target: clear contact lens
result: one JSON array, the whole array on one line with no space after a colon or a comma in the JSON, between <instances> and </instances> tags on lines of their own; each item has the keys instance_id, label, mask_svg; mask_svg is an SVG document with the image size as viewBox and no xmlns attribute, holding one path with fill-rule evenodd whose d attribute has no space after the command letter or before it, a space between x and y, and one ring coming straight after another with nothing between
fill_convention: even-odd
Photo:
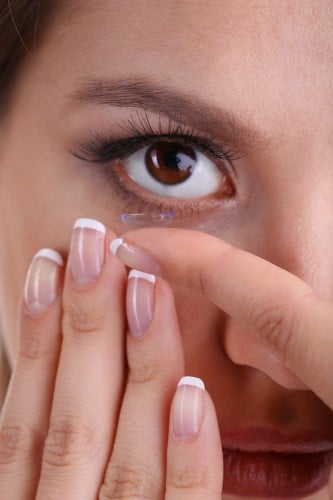
<instances>
[{"instance_id":1,"label":"clear contact lens","mask_svg":"<svg viewBox=\"0 0 333 500\"><path fill-rule=\"evenodd\" d=\"M121 214L121 218L123 222L127 224L131 229L146 227L161 227L168 226L173 220L175 213L173 210L168 212L154 213L151 214L147 213L125 213Z\"/></svg>"}]
</instances>

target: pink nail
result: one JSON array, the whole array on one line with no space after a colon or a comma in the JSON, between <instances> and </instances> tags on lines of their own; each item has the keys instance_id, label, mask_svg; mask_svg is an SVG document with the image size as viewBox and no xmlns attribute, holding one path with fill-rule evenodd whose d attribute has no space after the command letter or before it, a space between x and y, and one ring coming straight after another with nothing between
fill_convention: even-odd
<instances>
[{"instance_id":1,"label":"pink nail","mask_svg":"<svg viewBox=\"0 0 333 500\"><path fill-rule=\"evenodd\" d=\"M201 379L194 377L183 377L180 381L173 401L172 410L172 423L174 438L179 441L184 441L196 435L200 430L202 424L204 411L204 399L205 387L203 382Z\"/></svg>"},{"instance_id":2,"label":"pink nail","mask_svg":"<svg viewBox=\"0 0 333 500\"><path fill-rule=\"evenodd\" d=\"M127 318L129 327L131 334L135 337L141 336L147 329L153 317L154 307L154 290L155 276L134 269L130 271L128 278L128 282L126 300Z\"/></svg>"},{"instance_id":3,"label":"pink nail","mask_svg":"<svg viewBox=\"0 0 333 500\"><path fill-rule=\"evenodd\" d=\"M63 266L63 260L60 254L54 250L45 248L36 253L32 261L29 268L26 280L24 292L24 298L27 309L32 314L37 314L45 310L54 302L58 295L59 291L59 267Z\"/></svg>"},{"instance_id":4,"label":"pink nail","mask_svg":"<svg viewBox=\"0 0 333 500\"><path fill-rule=\"evenodd\" d=\"M88 284L96 279L100 275L104 261L104 248L106 228L103 224L93 219L81 219L76 220L74 225L69 259L72 276L74 281L79 284Z\"/></svg>"},{"instance_id":5,"label":"pink nail","mask_svg":"<svg viewBox=\"0 0 333 500\"><path fill-rule=\"evenodd\" d=\"M147 251L143 250L135 245L130 243L125 242L124 240L119 238L112 241L110 245L110 251L115 255L125 264L129 267L142 270L148 273L151 273L155 275L161 275L161 269L159 265L156 261Z\"/></svg>"}]
</instances>

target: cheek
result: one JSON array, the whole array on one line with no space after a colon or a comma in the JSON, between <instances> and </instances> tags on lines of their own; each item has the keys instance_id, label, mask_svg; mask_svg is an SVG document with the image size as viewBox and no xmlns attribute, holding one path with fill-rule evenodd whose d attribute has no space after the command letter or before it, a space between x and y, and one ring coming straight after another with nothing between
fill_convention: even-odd
<instances>
[{"instance_id":1,"label":"cheek","mask_svg":"<svg viewBox=\"0 0 333 500\"><path fill-rule=\"evenodd\" d=\"M0 309L1 325L5 339L5 343L11 359L15 357L16 345L16 321L18 306L29 264L34 254L43 247L53 248L67 258L74 221L80 217L97 218L109 225L112 211L112 203L107 191L102 191L101 181L99 177L75 165L55 132L43 130L31 115L31 127L23 127L27 119L23 109L20 116L14 115L7 136L1 145L0 170L0 212L7 217L0 217L0 232L3 245L0 246Z\"/></svg>"},{"instance_id":2,"label":"cheek","mask_svg":"<svg viewBox=\"0 0 333 500\"><path fill-rule=\"evenodd\" d=\"M186 365L186 369L197 374L203 370L205 362L204 360L208 357L213 364L220 364L224 353L219 341L219 336L223 321L220 310L216 306L200 295L186 288L175 285L172 286L184 349Z\"/></svg>"},{"instance_id":3,"label":"cheek","mask_svg":"<svg viewBox=\"0 0 333 500\"><path fill-rule=\"evenodd\" d=\"M16 324L19 303L22 294L28 267L33 256L40 248L49 247L59 251L65 256L68 252L71 230L78 208L78 196L69 189L64 172L57 168L59 164L55 158L43 161L43 150L39 159L36 150L36 145L32 140L30 145L26 142L27 138L21 139L19 134L14 134L17 140L15 148L13 144L14 136L8 143L0 163L0 211L7 216L0 218L0 228L1 240L6 243L1 245L0 256L0 272L1 276L0 291L0 309L1 321L5 344L11 361L14 359L17 347Z\"/></svg>"},{"instance_id":4,"label":"cheek","mask_svg":"<svg viewBox=\"0 0 333 500\"><path fill-rule=\"evenodd\" d=\"M253 376L251 369L234 364L225 353L221 340L227 325L228 318L226 314L206 299L195 293L179 286L173 286L175 300L185 356L185 374L199 377L203 379L210 394L213 398L220 421L224 420L226 405L233 405L237 409L239 405L239 395L244 395L245 388L249 387L249 382Z\"/></svg>"}]
</instances>

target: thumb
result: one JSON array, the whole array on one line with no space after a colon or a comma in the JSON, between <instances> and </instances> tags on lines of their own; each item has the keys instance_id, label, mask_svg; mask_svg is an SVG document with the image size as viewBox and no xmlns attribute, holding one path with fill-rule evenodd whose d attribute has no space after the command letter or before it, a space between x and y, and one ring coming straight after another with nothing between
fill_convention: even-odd
<instances>
[{"instance_id":1,"label":"thumb","mask_svg":"<svg viewBox=\"0 0 333 500\"><path fill-rule=\"evenodd\" d=\"M329 407L333 410L333 386L331 380L331 368L333 360L333 304L329 301L317 297L310 286L299 278L285 270L255 255L232 246L222 240L204 233L180 229L162 228L149 228L128 232L125 239L113 243L113 249L118 257L129 266L160 275L171 282L191 288L204 295L237 321L254 331L259 341L281 360L284 366L298 377L305 385L319 396Z\"/></svg>"}]
</instances>

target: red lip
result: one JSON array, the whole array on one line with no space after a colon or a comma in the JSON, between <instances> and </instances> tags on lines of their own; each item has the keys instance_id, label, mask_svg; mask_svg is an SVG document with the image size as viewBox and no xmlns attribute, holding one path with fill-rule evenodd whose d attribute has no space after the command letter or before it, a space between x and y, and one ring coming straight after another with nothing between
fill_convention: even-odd
<instances>
[{"instance_id":1,"label":"red lip","mask_svg":"<svg viewBox=\"0 0 333 500\"><path fill-rule=\"evenodd\" d=\"M224 457L224 493L242 496L250 496L272 498L300 498L315 493L328 483L330 471L333 464L333 437L314 431L309 431L288 437L279 432L258 428L249 428L245 429L221 432Z\"/></svg>"}]
</instances>

